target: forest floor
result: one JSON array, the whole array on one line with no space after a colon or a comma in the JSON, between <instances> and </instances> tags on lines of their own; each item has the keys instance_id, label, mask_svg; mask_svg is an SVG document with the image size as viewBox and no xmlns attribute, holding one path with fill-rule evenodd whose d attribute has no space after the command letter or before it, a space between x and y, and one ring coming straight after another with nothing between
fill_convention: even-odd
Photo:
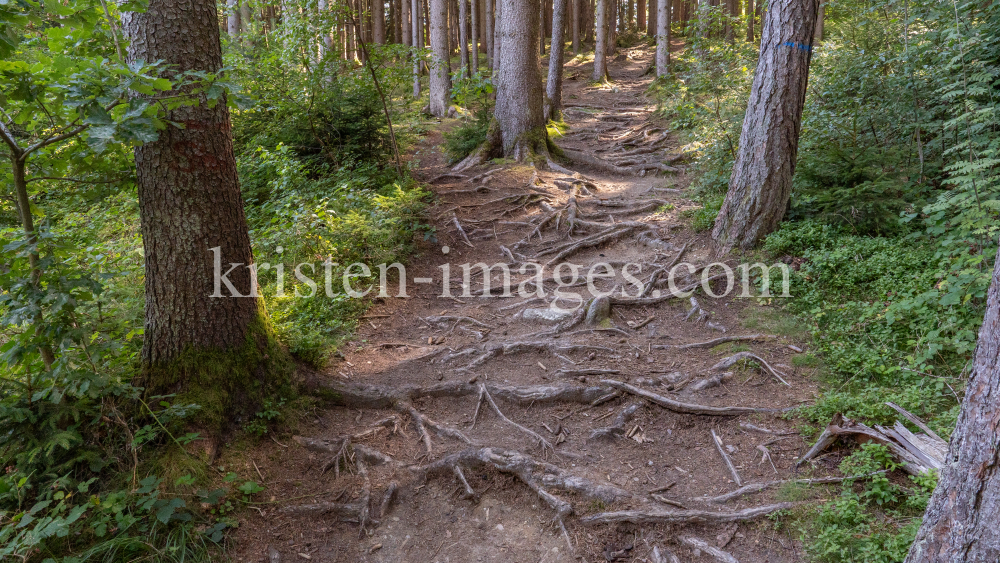
<instances>
[{"instance_id":1,"label":"forest floor","mask_svg":"<svg viewBox=\"0 0 1000 563\"><path fill-rule=\"evenodd\" d=\"M428 220L436 229L437 241L426 241L406 271L408 298L377 299L351 341L323 372L310 374L310 383L327 391L340 406L319 407L299 423L296 436L278 434L249 450L229 452L218 462L262 478L264 502L245 515L231 538L234 561L412 562L727 561L774 563L804 560L793 529L782 523L806 497L814 501L830 491L776 485L729 499L710 499L737 490L735 471L743 485L839 475L829 457L796 470L795 461L807 448L795 421L776 411L811 401L818 388L813 372L792 367L791 357L806 347L808 334L755 299L696 297L701 310L692 312L690 299L612 296L610 311L593 306L594 325L582 318L584 309L550 320L546 301L497 295L501 277L494 274L492 296L462 297L460 264L565 260L585 266L608 261L618 276L598 281L598 288L636 290L620 275L623 262L643 263L640 280L678 259L700 266L716 261L707 233L695 233L684 223L683 210L698 207L683 196L687 181L680 159L677 172L619 175L579 163L565 164L576 176L498 161L451 177L441 150L441 130L432 130L414 153L416 173L437 195ZM657 148L636 158L682 153L645 96L652 50L636 46L610 59L611 85L589 84L591 64L567 64L564 94L569 132L555 141L561 146L609 160L627 150ZM719 361L746 350L764 360L787 381L787 386L757 364L736 363L722 379ZM715 346L685 347L721 337L756 336ZM444 263L451 264L451 297L441 297ZM530 278L512 269L512 289ZM560 256L560 245L583 243ZM475 274L472 290L481 290L482 276ZM545 284L547 302L555 284ZM586 293L586 286L562 290Z\"/></svg>"}]
</instances>

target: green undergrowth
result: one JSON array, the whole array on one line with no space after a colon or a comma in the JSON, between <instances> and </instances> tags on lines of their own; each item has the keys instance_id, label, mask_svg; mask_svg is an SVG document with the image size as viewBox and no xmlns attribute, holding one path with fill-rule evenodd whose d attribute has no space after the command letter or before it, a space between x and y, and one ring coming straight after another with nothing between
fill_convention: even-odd
<instances>
[{"instance_id":1,"label":"green undergrowth","mask_svg":"<svg viewBox=\"0 0 1000 563\"><path fill-rule=\"evenodd\" d=\"M945 6L932 2L911 2L906 9L889 2L866 3L844 0L826 4L826 36L813 55L790 206L780 229L769 236L752 261L783 262L791 267L791 299L760 302L746 309L743 324L749 330L799 325L797 340L806 339L805 351L790 358L792 365L818 377L822 390L814 401L796 411L806 436L814 436L838 413L868 424L890 424L900 417L884 403L891 401L923 418L939 434L947 438L954 427L985 306L1000 225L1000 180L995 171L1000 106L991 94L1000 63L986 45L1000 37L1000 9L967 1ZM681 212L697 231L710 231L726 192L756 64L756 46L724 41L720 28L702 35L694 28L684 30L685 49L673 56L674 74L651 85L662 117L671 123L694 166L690 194L701 206ZM867 478L845 485L836 499L797 511L798 526L809 560L835 563L902 562L936 478L930 476L912 480L897 471L886 477ZM868 444L845 460L844 473L894 468L892 459Z\"/></svg>"}]
</instances>

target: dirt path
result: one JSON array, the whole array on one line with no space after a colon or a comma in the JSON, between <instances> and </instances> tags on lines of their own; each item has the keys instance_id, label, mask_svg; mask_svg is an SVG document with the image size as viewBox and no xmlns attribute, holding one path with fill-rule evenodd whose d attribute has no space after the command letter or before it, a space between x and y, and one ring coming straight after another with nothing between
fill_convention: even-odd
<instances>
[{"instance_id":1,"label":"dirt path","mask_svg":"<svg viewBox=\"0 0 1000 563\"><path fill-rule=\"evenodd\" d=\"M793 494L777 486L727 500L705 500L738 489L734 470L744 485L833 473L820 462L806 473L795 471L794 460L805 448L792 423L767 410L790 407L812 398L816 385L790 364L796 337L746 299L697 297L700 311L687 299L667 298L666 284L651 286L643 298L621 272L624 262L639 264L630 273L643 282L677 260L700 266L713 261L707 238L687 230L679 214L693 205L682 197L683 173L611 175L605 170L573 163L575 176L506 163L473 169L460 177L441 177L431 185L439 198L430 215L438 233L406 270L408 299L378 299L344 355L313 381L342 406L319 409L308 417L298 436L266 441L245 459L249 471L259 471L272 501L243 522L234 537L236 561L414 562L727 561L711 551L722 549L742 563L802 561L791 533L766 517ZM590 65L568 67L565 92L570 133L558 141L564 147L632 166L680 151L642 94L650 78L640 76L651 53L635 48L611 64L615 85L599 89L586 85ZM463 296L461 263L511 264L513 293L538 289L516 267L531 261L589 265L606 261L617 275L595 281L598 290L618 289L609 300L588 300L583 308L556 316L550 307L556 283L543 283L545 298L502 297L500 269L493 270L490 296L482 297L482 275L473 274L469 296ZM426 182L447 173L436 131L415 154ZM763 370L740 365L713 370L718 361L748 350L776 369L789 385ZM718 346L684 347L718 338L774 334ZM441 297L445 263L450 264L451 297ZM572 297L557 301L566 310L576 305ZM561 291L587 294L586 284Z\"/></svg>"}]
</instances>

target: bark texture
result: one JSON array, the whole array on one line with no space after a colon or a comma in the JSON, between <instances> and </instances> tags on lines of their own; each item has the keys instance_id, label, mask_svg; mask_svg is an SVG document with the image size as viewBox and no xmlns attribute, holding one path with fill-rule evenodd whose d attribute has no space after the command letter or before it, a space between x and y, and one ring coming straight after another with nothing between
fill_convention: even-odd
<instances>
[{"instance_id":1,"label":"bark texture","mask_svg":"<svg viewBox=\"0 0 1000 563\"><path fill-rule=\"evenodd\" d=\"M502 0L497 36L501 51L497 62L495 119L504 156L522 160L529 157L533 151L545 149L546 135L540 70L537 56L539 16L536 0Z\"/></svg>"},{"instance_id":2,"label":"bark texture","mask_svg":"<svg viewBox=\"0 0 1000 563\"><path fill-rule=\"evenodd\" d=\"M241 26L241 15L239 9L239 0L227 0L227 31L230 38L235 39L239 37Z\"/></svg>"},{"instance_id":3,"label":"bark texture","mask_svg":"<svg viewBox=\"0 0 1000 563\"><path fill-rule=\"evenodd\" d=\"M382 0L372 0L372 8L371 12L372 22L372 38L373 42L380 45L386 43L386 33L385 22L384 5Z\"/></svg>"},{"instance_id":4,"label":"bark texture","mask_svg":"<svg viewBox=\"0 0 1000 563\"><path fill-rule=\"evenodd\" d=\"M494 69L494 43L496 26L494 20L494 0L485 0L485 8L484 12L485 20L485 27L484 31L486 51L486 64L489 69Z\"/></svg>"},{"instance_id":5,"label":"bark texture","mask_svg":"<svg viewBox=\"0 0 1000 563\"><path fill-rule=\"evenodd\" d=\"M669 73L670 57L669 53L670 47L670 4L669 0L661 0L658 5L657 13L656 60L656 77L666 77Z\"/></svg>"},{"instance_id":6,"label":"bark texture","mask_svg":"<svg viewBox=\"0 0 1000 563\"><path fill-rule=\"evenodd\" d=\"M595 16L596 20L595 25L595 44L593 74L592 79L599 82L607 79L607 63L606 56L608 40L608 29L609 25L608 16L608 2L613 0L596 0Z\"/></svg>"},{"instance_id":7,"label":"bark texture","mask_svg":"<svg viewBox=\"0 0 1000 563\"><path fill-rule=\"evenodd\" d=\"M571 22L572 35L573 51L574 55L579 55L581 47L580 41L581 37L581 22L582 0L569 0L572 4L572 24Z\"/></svg>"},{"instance_id":8,"label":"bark texture","mask_svg":"<svg viewBox=\"0 0 1000 563\"><path fill-rule=\"evenodd\" d=\"M770 4L762 26L760 54L740 138L738 151L725 200L715 223L712 235L721 250L728 251L735 247L751 249L765 236L776 229L785 212L789 200L796 159L802 112L805 98L813 35L818 6L818 0L781 0Z\"/></svg>"},{"instance_id":9,"label":"bark texture","mask_svg":"<svg viewBox=\"0 0 1000 563\"><path fill-rule=\"evenodd\" d=\"M479 8L478 10L479 0L471 0L470 6L471 10L470 18L471 30L471 76L479 72Z\"/></svg>"},{"instance_id":10,"label":"bark texture","mask_svg":"<svg viewBox=\"0 0 1000 563\"><path fill-rule=\"evenodd\" d=\"M437 117L443 117L447 115L449 94L451 86L450 81L450 57L448 41L447 14L447 0L430 0L431 31L430 35L431 51L430 79L429 83L430 113Z\"/></svg>"},{"instance_id":11,"label":"bark texture","mask_svg":"<svg viewBox=\"0 0 1000 563\"><path fill-rule=\"evenodd\" d=\"M420 13L420 0L411 0L412 45L415 49L419 49L423 47L422 40L422 27ZM413 62L413 93L414 97L419 97L421 92L420 81L420 58L415 52Z\"/></svg>"},{"instance_id":12,"label":"bark texture","mask_svg":"<svg viewBox=\"0 0 1000 563\"><path fill-rule=\"evenodd\" d=\"M135 149L140 215L145 257L145 336L141 358L148 391L155 392L208 391L212 396L198 401L207 417L230 411L255 388L269 384L276 355L260 297L250 288L253 259L237 174L228 109L224 100L211 107L203 100L198 105L172 110L166 118L183 126L164 129L157 140ZM222 61L216 2L197 1L180 3L169 0L150 0L146 12L123 12L122 25L129 42L128 60L165 61L177 71L219 72ZM241 297L233 297L225 285L216 282L214 247L218 247L223 273L236 263L227 278Z\"/></svg>"},{"instance_id":13,"label":"bark texture","mask_svg":"<svg viewBox=\"0 0 1000 563\"><path fill-rule=\"evenodd\" d=\"M637 29L641 32L645 29L646 25L646 21L645 0L637 0Z\"/></svg>"},{"instance_id":14,"label":"bark texture","mask_svg":"<svg viewBox=\"0 0 1000 563\"><path fill-rule=\"evenodd\" d=\"M548 74L546 85L547 110L545 115L549 119L557 119L561 110L561 95L563 74L564 42L563 34L565 27L565 13L568 0L554 0L553 9L553 25Z\"/></svg>"},{"instance_id":15,"label":"bark texture","mask_svg":"<svg viewBox=\"0 0 1000 563\"><path fill-rule=\"evenodd\" d=\"M997 525L997 517L1000 512L1000 435L1000 316L1000 260L996 260L988 296L986 314L979 333L973 368L937 487L930 501L921 527L906 559L906 563L971 562L992 562L1000 560L1000 529Z\"/></svg>"},{"instance_id":16,"label":"bark texture","mask_svg":"<svg viewBox=\"0 0 1000 563\"><path fill-rule=\"evenodd\" d=\"M468 0L458 0L459 35L461 68L465 69L465 73L469 76L473 75L470 61L468 44L469 36L467 6Z\"/></svg>"},{"instance_id":17,"label":"bark texture","mask_svg":"<svg viewBox=\"0 0 1000 563\"><path fill-rule=\"evenodd\" d=\"M658 0L648 0L648 12L649 16L646 23L646 32L648 36L653 37L657 34L657 19L656 15L658 12ZM662 0L663 2L667 2L669 0Z\"/></svg>"}]
</instances>

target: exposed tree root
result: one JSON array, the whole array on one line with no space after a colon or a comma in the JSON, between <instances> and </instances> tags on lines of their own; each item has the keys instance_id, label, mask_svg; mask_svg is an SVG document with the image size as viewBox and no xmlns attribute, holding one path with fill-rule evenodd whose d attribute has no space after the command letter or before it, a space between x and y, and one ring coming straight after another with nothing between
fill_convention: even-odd
<instances>
[{"instance_id":1,"label":"exposed tree root","mask_svg":"<svg viewBox=\"0 0 1000 563\"><path fill-rule=\"evenodd\" d=\"M755 519L782 510L786 510L794 507L799 503L791 502L786 502L756 507L734 512L718 512L699 510L656 511L646 511L636 510L599 513L581 518L581 523L588 525L623 523L644 524L675 523L691 524L710 523L722 523L737 522Z\"/></svg>"},{"instance_id":2,"label":"exposed tree root","mask_svg":"<svg viewBox=\"0 0 1000 563\"><path fill-rule=\"evenodd\" d=\"M880 471L862 476L831 477L810 479L779 480L759 483L753 483L745 485L736 490L721 495L710 497L699 497L694 500L716 504L721 504L744 495L759 492L767 489L779 487L788 484L814 485L839 483L847 481L866 478L886 471Z\"/></svg>"},{"instance_id":3,"label":"exposed tree root","mask_svg":"<svg viewBox=\"0 0 1000 563\"><path fill-rule=\"evenodd\" d=\"M482 365L491 359L501 355L507 355L532 351L543 351L548 352L570 364L576 364L573 360L561 354L560 352L568 353L577 351L592 350L613 353L612 349L600 346L580 345L571 344L559 345L547 342L532 341L532 342L496 343L488 345L483 351L474 348L462 350L451 354L441 360L445 362L458 357L479 353L481 354L459 369L468 370Z\"/></svg>"},{"instance_id":4,"label":"exposed tree root","mask_svg":"<svg viewBox=\"0 0 1000 563\"><path fill-rule=\"evenodd\" d=\"M464 229L458 219L456 214L452 218L452 222L458 231L462 238L464 243L470 247L475 249L475 246L470 242L468 237Z\"/></svg>"},{"instance_id":5,"label":"exposed tree root","mask_svg":"<svg viewBox=\"0 0 1000 563\"><path fill-rule=\"evenodd\" d=\"M727 552L717 548L700 539L693 537L681 537L679 541L695 549L697 549L710 555L722 563L740 563L737 559Z\"/></svg>"},{"instance_id":6,"label":"exposed tree root","mask_svg":"<svg viewBox=\"0 0 1000 563\"><path fill-rule=\"evenodd\" d=\"M756 334L751 335L741 336L734 335L717 338L709 341L680 345L655 345L654 348L659 349L684 349L711 348L728 342L747 341L765 341L777 339L775 335Z\"/></svg>"},{"instance_id":7,"label":"exposed tree root","mask_svg":"<svg viewBox=\"0 0 1000 563\"><path fill-rule=\"evenodd\" d=\"M720 437L716 433L714 429L710 429L710 431L713 443L718 452L724 461L733 478L734 482L738 487L743 486L738 472L725 450L724 445Z\"/></svg>"},{"instance_id":8,"label":"exposed tree root","mask_svg":"<svg viewBox=\"0 0 1000 563\"><path fill-rule=\"evenodd\" d=\"M634 417L636 412L642 407L642 403L633 403L622 410L616 417L611 426L596 429L592 431L589 437L590 440L600 440L618 438L625 434L624 426Z\"/></svg>"},{"instance_id":9,"label":"exposed tree root","mask_svg":"<svg viewBox=\"0 0 1000 563\"><path fill-rule=\"evenodd\" d=\"M690 414L717 416L733 416L754 413L773 413L782 412L782 409L769 409L749 407L714 407L680 402L665 397L616 380L602 380L601 383L612 387L649 400L654 403L675 412Z\"/></svg>"},{"instance_id":10,"label":"exposed tree root","mask_svg":"<svg viewBox=\"0 0 1000 563\"><path fill-rule=\"evenodd\" d=\"M540 435L529 429L509 419L499 408L487 389L486 385L480 385L480 394L472 422L473 428L477 421L481 405L485 401L503 421L514 427L538 441L544 453L551 451L555 454L555 448L550 442Z\"/></svg>"},{"instance_id":11,"label":"exposed tree root","mask_svg":"<svg viewBox=\"0 0 1000 563\"><path fill-rule=\"evenodd\" d=\"M781 373L776 370L767 362L758 356L749 352L739 352L720 361L711 368L714 370L725 370L741 360L752 360L757 362L769 373L786 386L790 386L788 382L783 378Z\"/></svg>"}]
</instances>

